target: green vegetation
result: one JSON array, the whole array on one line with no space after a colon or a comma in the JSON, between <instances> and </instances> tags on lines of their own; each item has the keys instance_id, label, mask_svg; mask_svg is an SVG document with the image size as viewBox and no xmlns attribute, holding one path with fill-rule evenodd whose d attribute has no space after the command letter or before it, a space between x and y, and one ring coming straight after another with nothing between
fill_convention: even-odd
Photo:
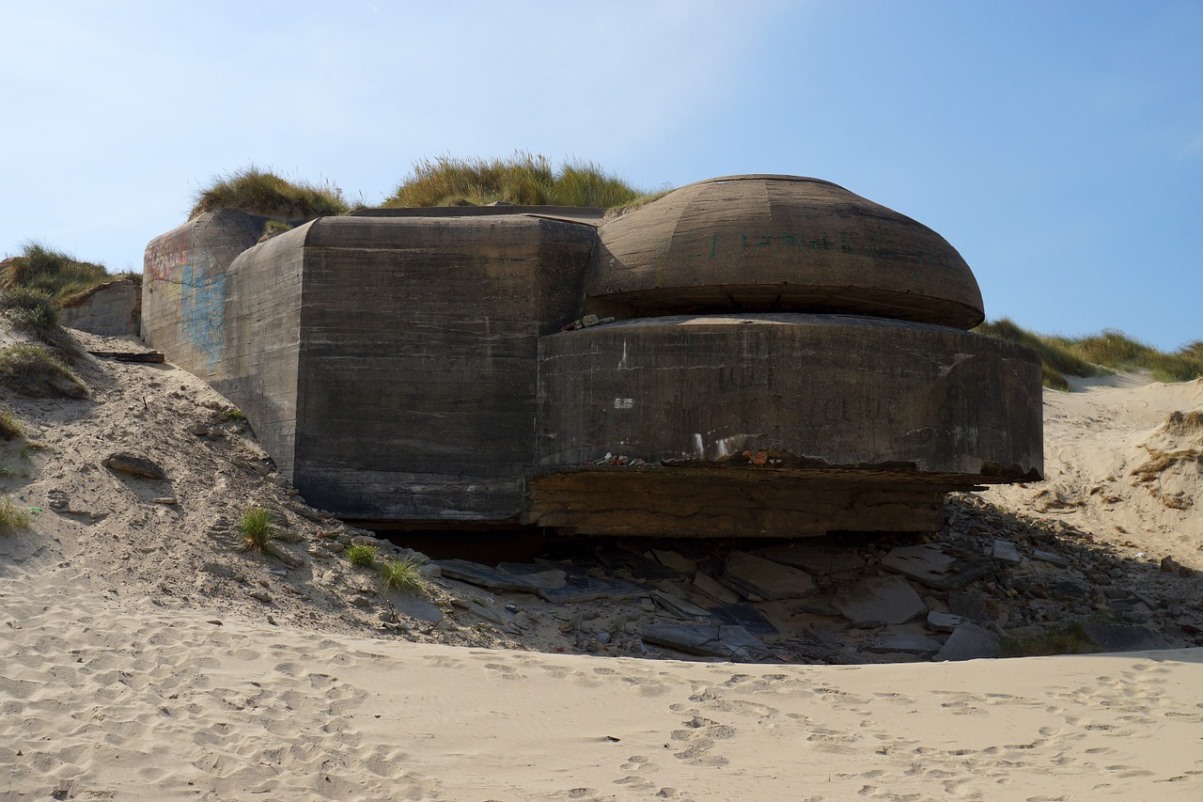
<instances>
[{"instance_id":1,"label":"green vegetation","mask_svg":"<svg viewBox=\"0 0 1203 802\"><path fill-rule=\"evenodd\" d=\"M321 216L345 214L349 208L339 188L329 185L320 187L303 182L290 182L270 172L260 170L252 166L215 179L211 186L197 193L189 219L193 219L203 213L223 208L237 209L255 214L292 220L309 220Z\"/></svg>"},{"instance_id":2,"label":"green vegetation","mask_svg":"<svg viewBox=\"0 0 1203 802\"><path fill-rule=\"evenodd\" d=\"M24 436L24 428L11 411L0 407L0 437L7 441Z\"/></svg>"},{"instance_id":3,"label":"green vegetation","mask_svg":"<svg viewBox=\"0 0 1203 802\"><path fill-rule=\"evenodd\" d=\"M294 227L285 221L275 219L271 219L265 222L263 231L260 242L290 230Z\"/></svg>"},{"instance_id":4,"label":"green vegetation","mask_svg":"<svg viewBox=\"0 0 1203 802\"><path fill-rule=\"evenodd\" d=\"M0 385L26 396L45 398L55 397L84 398L87 394L87 388L71 371L44 346L29 344L19 344L0 349Z\"/></svg>"},{"instance_id":5,"label":"green vegetation","mask_svg":"<svg viewBox=\"0 0 1203 802\"><path fill-rule=\"evenodd\" d=\"M1037 351L1041 357L1045 386L1061 390L1069 390L1067 375L1089 377L1116 370L1149 371L1156 380L1166 382L1185 381L1203 377L1203 341L1194 342L1172 354L1167 354L1114 330L1105 330L1102 334L1074 338L1037 334L1023 329L1008 318L977 326L976 332L1024 345Z\"/></svg>"},{"instance_id":6,"label":"green vegetation","mask_svg":"<svg viewBox=\"0 0 1203 802\"><path fill-rule=\"evenodd\" d=\"M9 495L0 496L0 532L7 533L22 530L29 528L31 521L29 512L16 504Z\"/></svg>"},{"instance_id":7,"label":"green vegetation","mask_svg":"<svg viewBox=\"0 0 1203 802\"><path fill-rule=\"evenodd\" d=\"M423 589L424 581L419 569L419 564L411 558L399 558L385 561L381 567L380 572L387 589L415 593Z\"/></svg>"},{"instance_id":8,"label":"green vegetation","mask_svg":"<svg viewBox=\"0 0 1203 802\"><path fill-rule=\"evenodd\" d=\"M272 524L272 516L270 510L256 506L251 506L242 511L239 523L239 529L242 535L242 552L255 551L261 554L271 554L271 541L277 538L278 534Z\"/></svg>"},{"instance_id":9,"label":"green vegetation","mask_svg":"<svg viewBox=\"0 0 1203 802\"><path fill-rule=\"evenodd\" d=\"M44 290L23 286L13 286L0 292L0 311L22 329L39 334L45 334L59 330L58 307L54 299Z\"/></svg>"},{"instance_id":10,"label":"green vegetation","mask_svg":"<svg viewBox=\"0 0 1203 802\"><path fill-rule=\"evenodd\" d=\"M640 192L591 163L568 163L555 172L546 156L520 152L507 159L458 159L447 157L417 162L412 173L382 205L386 208L467 205L486 205L497 202L522 205L551 205L606 208L630 204L642 196Z\"/></svg>"},{"instance_id":11,"label":"green vegetation","mask_svg":"<svg viewBox=\"0 0 1203 802\"><path fill-rule=\"evenodd\" d=\"M348 560L353 566L361 568L371 568L375 564L376 556L376 550L374 546L363 544L357 544L347 548L345 554Z\"/></svg>"},{"instance_id":12,"label":"green vegetation","mask_svg":"<svg viewBox=\"0 0 1203 802\"><path fill-rule=\"evenodd\" d=\"M15 288L38 290L56 300L61 300L86 290L113 278L102 265L77 260L66 254L51 250L37 243L31 243L25 246L21 254L0 261L0 289L11 290Z\"/></svg>"}]
</instances>

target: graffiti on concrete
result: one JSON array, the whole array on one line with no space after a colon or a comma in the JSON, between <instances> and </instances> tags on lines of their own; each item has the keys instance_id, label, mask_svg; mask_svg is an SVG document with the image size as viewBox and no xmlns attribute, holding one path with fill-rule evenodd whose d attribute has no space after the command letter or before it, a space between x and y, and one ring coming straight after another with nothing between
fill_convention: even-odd
<instances>
[{"instance_id":1,"label":"graffiti on concrete","mask_svg":"<svg viewBox=\"0 0 1203 802\"><path fill-rule=\"evenodd\" d=\"M207 276L203 270L196 270L193 265L187 264L182 268L180 290L181 330L184 339L203 355L210 368L214 367L221 358L222 352L225 306L226 274L219 272Z\"/></svg>"}]
</instances>

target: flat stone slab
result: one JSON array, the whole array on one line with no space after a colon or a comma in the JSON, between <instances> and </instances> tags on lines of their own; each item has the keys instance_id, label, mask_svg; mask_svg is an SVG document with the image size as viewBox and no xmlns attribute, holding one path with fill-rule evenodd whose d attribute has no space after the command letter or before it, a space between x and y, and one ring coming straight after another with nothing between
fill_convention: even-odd
<instances>
[{"instance_id":1,"label":"flat stone slab","mask_svg":"<svg viewBox=\"0 0 1203 802\"><path fill-rule=\"evenodd\" d=\"M628 581L586 576L567 576L563 585L559 587L540 587L536 589L537 595L547 601L556 604L578 603L587 601L604 600L616 601L648 596L650 592L647 588Z\"/></svg>"},{"instance_id":2,"label":"flat stone slab","mask_svg":"<svg viewBox=\"0 0 1203 802\"><path fill-rule=\"evenodd\" d=\"M1085 635L1099 648L1107 652L1117 652L1167 649L1169 645L1160 634L1146 626L1114 623L1096 620L1084 620L1079 622Z\"/></svg>"},{"instance_id":3,"label":"flat stone slab","mask_svg":"<svg viewBox=\"0 0 1203 802\"><path fill-rule=\"evenodd\" d=\"M930 587L942 590L958 589L990 573L994 568L987 559L971 559L948 552L938 544L921 544L894 548L882 559L881 566L902 574Z\"/></svg>"},{"instance_id":4,"label":"flat stone slab","mask_svg":"<svg viewBox=\"0 0 1203 802\"><path fill-rule=\"evenodd\" d=\"M1069 559L1058 553L1046 550L1036 549L1032 555L1034 559L1061 567L1067 567L1070 563Z\"/></svg>"},{"instance_id":5,"label":"flat stone slab","mask_svg":"<svg viewBox=\"0 0 1203 802\"><path fill-rule=\"evenodd\" d=\"M437 623L443 619L444 615L441 609L435 604L427 600L414 595L397 592L390 592L387 597L396 612L408 617L427 623Z\"/></svg>"},{"instance_id":6,"label":"flat stone slab","mask_svg":"<svg viewBox=\"0 0 1203 802\"><path fill-rule=\"evenodd\" d=\"M640 630L640 635L645 641L677 650L689 654L718 657L727 659L748 661L766 658L772 656L764 644L741 626L719 625L668 625L650 625Z\"/></svg>"},{"instance_id":7,"label":"flat stone slab","mask_svg":"<svg viewBox=\"0 0 1203 802\"><path fill-rule=\"evenodd\" d=\"M162 480L167 478L166 472L156 463L148 458L126 452L119 452L110 455L103 460L102 465L111 471L142 479Z\"/></svg>"},{"instance_id":8,"label":"flat stone slab","mask_svg":"<svg viewBox=\"0 0 1203 802\"><path fill-rule=\"evenodd\" d=\"M532 593L536 592L536 588L522 578L505 571L462 559L434 560L444 576L497 591L512 591Z\"/></svg>"},{"instance_id":9,"label":"flat stone slab","mask_svg":"<svg viewBox=\"0 0 1203 802\"><path fill-rule=\"evenodd\" d=\"M1022 558L1015 544L1007 539L997 538L993 540L991 552L994 559L1010 563L1018 563L1022 562Z\"/></svg>"},{"instance_id":10,"label":"flat stone slab","mask_svg":"<svg viewBox=\"0 0 1203 802\"><path fill-rule=\"evenodd\" d=\"M764 600L775 600L806 597L816 591L814 580L806 572L746 552L736 551L729 554L725 564L723 577L731 584Z\"/></svg>"},{"instance_id":11,"label":"flat stone slab","mask_svg":"<svg viewBox=\"0 0 1203 802\"><path fill-rule=\"evenodd\" d=\"M812 574L828 575L861 570L864 566L864 559L853 550L828 545L797 543L788 543L754 550L751 554L786 565L797 567Z\"/></svg>"},{"instance_id":12,"label":"flat stone slab","mask_svg":"<svg viewBox=\"0 0 1203 802\"><path fill-rule=\"evenodd\" d=\"M696 562L686 557L675 551L654 549L650 552L654 558L666 567L683 575L692 576L697 570L698 566Z\"/></svg>"},{"instance_id":13,"label":"flat stone slab","mask_svg":"<svg viewBox=\"0 0 1203 802\"><path fill-rule=\"evenodd\" d=\"M912 586L899 575L866 579L840 588L833 598L834 605L844 617L855 623L881 622L887 624L901 624L927 613L927 607Z\"/></svg>"},{"instance_id":14,"label":"flat stone slab","mask_svg":"<svg viewBox=\"0 0 1203 802\"><path fill-rule=\"evenodd\" d=\"M997 634L971 622L966 622L957 627L933 659L935 661L961 661L975 659L990 659L1000 657L1000 640Z\"/></svg>"},{"instance_id":15,"label":"flat stone slab","mask_svg":"<svg viewBox=\"0 0 1203 802\"><path fill-rule=\"evenodd\" d=\"M935 610L928 611L926 622L927 626L934 631L951 633L962 624L969 620L965 617L951 613L947 613Z\"/></svg>"},{"instance_id":16,"label":"flat stone slab","mask_svg":"<svg viewBox=\"0 0 1203 802\"><path fill-rule=\"evenodd\" d=\"M921 633L907 632L888 632L882 635L868 640L863 647L869 651L880 653L898 652L923 655L930 655L939 652L943 646L941 642Z\"/></svg>"},{"instance_id":17,"label":"flat stone slab","mask_svg":"<svg viewBox=\"0 0 1203 802\"><path fill-rule=\"evenodd\" d=\"M682 597L656 590L651 593L653 600L678 618L687 619L708 619L712 616L709 610L701 607Z\"/></svg>"},{"instance_id":18,"label":"flat stone slab","mask_svg":"<svg viewBox=\"0 0 1203 802\"><path fill-rule=\"evenodd\" d=\"M693 578L692 587L704 596L715 600L721 603L734 603L741 600L737 593L708 575L699 571Z\"/></svg>"},{"instance_id":19,"label":"flat stone slab","mask_svg":"<svg viewBox=\"0 0 1203 802\"><path fill-rule=\"evenodd\" d=\"M721 623L742 626L753 634L763 636L774 636L779 634L779 630L772 623L760 610L750 604L736 603L712 608L711 612Z\"/></svg>"}]
</instances>

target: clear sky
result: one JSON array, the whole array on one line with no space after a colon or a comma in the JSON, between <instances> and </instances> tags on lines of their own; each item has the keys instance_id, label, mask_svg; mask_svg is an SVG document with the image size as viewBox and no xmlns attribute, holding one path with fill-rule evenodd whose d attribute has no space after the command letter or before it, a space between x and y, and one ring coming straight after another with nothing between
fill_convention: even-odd
<instances>
[{"instance_id":1,"label":"clear sky","mask_svg":"<svg viewBox=\"0 0 1203 802\"><path fill-rule=\"evenodd\" d=\"M226 2L0 0L0 255L12 255L31 240L116 269L140 269L146 241L184 222L196 191L216 175L253 164L290 178L337 184L352 201L379 202L425 157L503 157L521 148L562 160L592 160L644 190L737 173L782 173L825 178L931 226L958 248L978 277L990 319L1007 316L1037 331L1075 335L1114 327L1168 350L1203 336L1203 0L817 0L813 2L657 0L457 2L453 0Z\"/></svg>"}]
</instances>

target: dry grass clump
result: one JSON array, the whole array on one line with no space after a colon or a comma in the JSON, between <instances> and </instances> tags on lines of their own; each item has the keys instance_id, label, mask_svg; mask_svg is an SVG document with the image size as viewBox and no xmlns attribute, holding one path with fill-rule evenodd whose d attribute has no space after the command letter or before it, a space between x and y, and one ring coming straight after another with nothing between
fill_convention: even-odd
<instances>
[{"instance_id":1,"label":"dry grass clump","mask_svg":"<svg viewBox=\"0 0 1203 802\"><path fill-rule=\"evenodd\" d=\"M356 544L347 548L345 552L345 556L352 565L359 568L370 568L374 566L377 554L375 547L365 544Z\"/></svg>"},{"instance_id":2,"label":"dry grass clump","mask_svg":"<svg viewBox=\"0 0 1203 802\"><path fill-rule=\"evenodd\" d=\"M89 289L112 278L103 265L77 260L64 253L52 250L35 242L25 246L19 255L0 261L0 289L7 290L22 288L39 291L56 300L66 298Z\"/></svg>"},{"instance_id":3,"label":"dry grass clump","mask_svg":"<svg viewBox=\"0 0 1203 802\"><path fill-rule=\"evenodd\" d=\"M252 166L215 179L211 186L198 192L188 219L192 219L203 213L223 208L237 209L254 214L291 220L309 220L322 216L345 214L349 209L340 189L332 185L318 186L303 182L290 182L270 172L260 170Z\"/></svg>"},{"instance_id":4,"label":"dry grass clump","mask_svg":"<svg viewBox=\"0 0 1203 802\"><path fill-rule=\"evenodd\" d=\"M508 159L464 159L440 157L433 161L423 160L415 164L413 172L382 205L386 208L406 208L501 203L523 205L550 205L606 208L631 203L641 196L640 192L592 163L577 162L564 164L557 173L546 156L518 151Z\"/></svg>"},{"instance_id":5,"label":"dry grass clump","mask_svg":"<svg viewBox=\"0 0 1203 802\"><path fill-rule=\"evenodd\" d=\"M21 329L39 334L44 334L55 331L59 328L58 306L53 298L44 290L23 286L13 286L0 291L0 311Z\"/></svg>"},{"instance_id":6,"label":"dry grass clump","mask_svg":"<svg viewBox=\"0 0 1203 802\"><path fill-rule=\"evenodd\" d=\"M29 512L16 504L10 496L4 494L0 499L0 533L8 533L28 529L31 523L31 518Z\"/></svg>"},{"instance_id":7,"label":"dry grass clump","mask_svg":"<svg viewBox=\"0 0 1203 802\"><path fill-rule=\"evenodd\" d=\"M0 385L26 396L42 398L60 397L83 398L87 396L87 387L69 369L46 348L40 345L20 344L0 349Z\"/></svg>"},{"instance_id":8,"label":"dry grass clump","mask_svg":"<svg viewBox=\"0 0 1203 802\"><path fill-rule=\"evenodd\" d=\"M245 552L253 551L263 554L271 554L271 541L277 538L278 534L272 524L271 512L266 508L255 506L251 506L243 510L239 522L239 530L242 536L241 550Z\"/></svg>"},{"instance_id":9,"label":"dry grass clump","mask_svg":"<svg viewBox=\"0 0 1203 802\"><path fill-rule=\"evenodd\" d=\"M1044 384L1055 389L1069 390L1067 375L1083 377L1096 376L1109 370L1141 370L1150 372L1155 379L1166 382L1186 381L1203 377L1203 342L1195 342L1172 354L1167 354L1115 330L1106 330L1100 334L1077 338L1043 335L1025 330L1007 318L977 326L973 331L1024 345L1036 350L1042 358Z\"/></svg>"},{"instance_id":10,"label":"dry grass clump","mask_svg":"<svg viewBox=\"0 0 1203 802\"><path fill-rule=\"evenodd\" d=\"M16 438L23 437L25 433L23 425L19 422L14 414L8 409L0 408L0 437L6 441L10 441Z\"/></svg>"},{"instance_id":11,"label":"dry grass clump","mask_svg":"<svg viewBox=\"0 0 1203 802\"><path fill-rule=\"evenodd\" d=\"M424 588L424 580L420 572L420 564L415 560L408 558L398 558L385 561L381 566L380 572L386 588L415 594Z\"/></svg>"}]
</instances>

